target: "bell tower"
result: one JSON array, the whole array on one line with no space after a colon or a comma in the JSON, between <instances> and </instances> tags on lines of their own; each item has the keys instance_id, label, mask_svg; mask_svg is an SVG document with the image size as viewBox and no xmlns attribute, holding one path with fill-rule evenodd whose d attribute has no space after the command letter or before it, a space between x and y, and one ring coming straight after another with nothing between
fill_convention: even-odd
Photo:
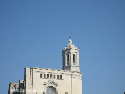
<instances>
[{"instance_id":1,"label":"bell tower","mask_svg":"<svg viewBox=\"0 0 125 94\"><path fill-rule=\"evenodd\" d=\"M68 42L67 46L62 50L63 64L63 70L72 71L76 72L80 72L79 58L79 50L73 43L71 39L69 39Z\"/></svg>"}]
</instances>

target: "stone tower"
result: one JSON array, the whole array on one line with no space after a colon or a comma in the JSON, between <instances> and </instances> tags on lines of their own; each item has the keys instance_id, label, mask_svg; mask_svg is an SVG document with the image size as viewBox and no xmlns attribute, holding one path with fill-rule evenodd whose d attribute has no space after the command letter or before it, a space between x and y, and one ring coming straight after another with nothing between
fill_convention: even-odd
<instances>
[{"instance_id":1,"label":"stone tower","mask_svg":"<svg viewBox=\"0 0 125 94\"><path fill-rule=\"evenodd\" d=\"M80 72L79 58L79 49L73 44L71 39L69 39L68 42L67 46L63 49L62 53L63 59L63 70L73 71L78 72Z\"/></svg>"}]
</instances>

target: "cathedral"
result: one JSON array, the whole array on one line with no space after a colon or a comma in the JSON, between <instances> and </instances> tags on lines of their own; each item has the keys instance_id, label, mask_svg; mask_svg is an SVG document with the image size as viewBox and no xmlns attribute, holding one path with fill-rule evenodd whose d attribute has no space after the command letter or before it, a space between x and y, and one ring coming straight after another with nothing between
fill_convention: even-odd
<instances>
[{"instance_id":1,"label":"cathedral","mask_svg":"<svg viewBox=\"0 0 125 94\"><path fill-rule=\"evenodd\" d=\"M16 83L14 82L9 83L9 85L8 94L82 94L82 75L80 71L79 56L79 48L78 48L73 44L71 39L69 39L67 44L65 48L62 51L62 69L57 70L48 68L47 69L43 68L29 67L31 68L24 68L24 80L18 80L20 81Z\"/></svg>"}]
</instances>

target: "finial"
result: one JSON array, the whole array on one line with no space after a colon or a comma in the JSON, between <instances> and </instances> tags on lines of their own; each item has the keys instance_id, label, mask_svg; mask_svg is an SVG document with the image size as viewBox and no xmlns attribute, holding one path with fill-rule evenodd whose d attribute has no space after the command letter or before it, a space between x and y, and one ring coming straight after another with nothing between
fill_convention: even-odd
<instances>
[{"instance_id":1,"label":"finial","mask_svg":"<svg viewBox=\"0 0 125 94\"><path fill-rule=\"evenodd\" d=\"M72 44L71 36L69 36L68 43L68 44Z\"/></svg>"}]
</instances>

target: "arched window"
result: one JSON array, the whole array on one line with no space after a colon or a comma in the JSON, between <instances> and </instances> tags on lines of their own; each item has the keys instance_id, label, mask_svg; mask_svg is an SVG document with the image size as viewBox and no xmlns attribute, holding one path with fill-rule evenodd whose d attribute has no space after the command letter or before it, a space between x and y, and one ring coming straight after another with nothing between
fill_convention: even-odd
<instances>
[{"instance_id":1,"label":"arched window","mask_svg":"<svg viewBox=\"0 0 125 94\"><path fill-rule=\"evenodd\" d=\"M74 65L76 61L75 58L75 54L73 54L73 61Z\"/></svg>"},{"instance_id":2,"label":"arched window","mask_svg":"<svg viewBox=\"0 0 125 94\"><path fill-rule=\"evenodd\" d=\"M49 78L49 74L47 74L47 78Z\"/></svg>"},{"instance_id":3,"label":"arched window","mask_svg":"<svg viewBox=\"0 0 125 94\"><path fill-rule=\"evenodd\" d=\"M51 86L47 87L47 89L46 94L57 94L56 88L52 86Z\"/></svg>"},{"instance_id":4,"label":"arched window","mask_svg":"<svg viewBox=\"0 0 125 94\"><path fill-rule=\"evenodd\" d=\"M70 57L68 53L67 58L67 65L69 65L69 63Z\"/></svg>"},{"instance_id":5,"label":"arched window","mask_svg":"<svg viewBox=\"0 0 125 94\"><path fill-rule=\"evenodd\" d=\"M60 75L60 79L62 79L62 75Z\"/></svg>"},{"instance_id":6,"label":"arched window","mask_svg":"<svg viewBox=\"0 0 125 94\"><path fill-rule=\"evenodd\" d=\"M57 75L57 79L59 79L59 75Z\"/></svg>"},{"instance_id":7,"label":"arched window","mask_svg":"<svg viewBox=\"0 0 125 94\"><path fill-rule=\"evenodd\" d=\"M42 78L42 74L40 74L40 78Z\"/></svg>"}]
</instances>

